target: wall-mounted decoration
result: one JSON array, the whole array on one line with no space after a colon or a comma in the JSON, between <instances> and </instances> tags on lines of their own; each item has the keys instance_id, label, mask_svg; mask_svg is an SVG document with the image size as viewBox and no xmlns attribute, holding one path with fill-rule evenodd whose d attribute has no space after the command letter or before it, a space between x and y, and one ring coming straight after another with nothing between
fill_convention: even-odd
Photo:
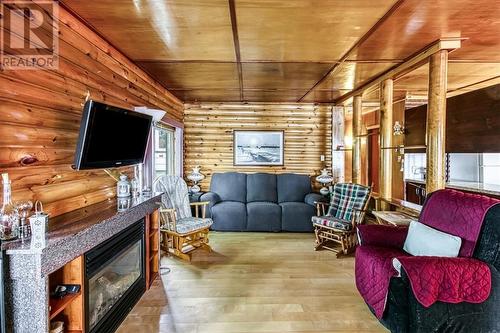
<instances>
[{"instance_id":1,"label":"wall-mounted decoration","mask_svg":"<svg viewBox=\"0 0 500 333\"><path fill-rule=\"evenodd\" d=\"M233 144L234 158L234 166L280 166L284 164L284 131L259 131L255 130L251 131L234 130Z\"/></svg>"}]
</instances>

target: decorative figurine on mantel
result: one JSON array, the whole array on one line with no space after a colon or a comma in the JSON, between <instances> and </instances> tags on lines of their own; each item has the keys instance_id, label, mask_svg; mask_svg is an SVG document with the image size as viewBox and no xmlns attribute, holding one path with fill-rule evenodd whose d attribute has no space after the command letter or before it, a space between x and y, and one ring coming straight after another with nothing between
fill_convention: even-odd
<instances>
[{"instance_id":1,"label":"decorative figurine on mantel","mask_svg":"<svg viewBox=\"0 0 500 333\"><path fill-rule=\"evenodd\" d=\"M327 184L331 183L333 181L333 177L328 173L328 169L325 168L321 170L321 174L320 175L316 177L316 181L317 181L323 185L324 186L320 189L320 193L325 196L329 194L330 191L329 190L327 186Z\"/></svg>"},{"instance_id":2,"label":"decorative figurine on mantel","mask_svg":"<svg viewBox=\"0 0 500 333\"><path fill-rule=\"evenodd\" d=\"M122 174L121 176L120 174L120 179L117 183L117 197L119 198L123 198L130 197L131 195L131 185L126 175Z\"/></svg>"},{"instance_id":3,"label":"decorative figurine on mantel","mask_svg":"<svg viewBox=\"0 0 500 333\"><path fill-rule=\"evenodd\" d=\"M206 177L201 173L200 172L200 166L196 165L198 166L193 167L192 171L191 173L187 175L187 179L193 182L193 186L191 186L190 190L192 193L196 193L200 192L200 186L197 184Z\"/></svg>"},{"instance_id":4,"label":"decorative figurine on mantel","mask_svg":"<svg viewBox=\"0 0 500 333\"><path fill-rule=\"evenodd\" d=\"M46 245L46 234L49 228L49 215L43 211L43 206L40 201L36 201L34 205L35 209L35 213L29 218L31 230L31 249L35 250L39 250L43 249Z\"/></svg>"},{"instance_id":5,"label":"decorative figurine on mantel","mask_svg":"<svg viewBox=\"0 0 500 333\"><path fill-rule=\"evenodd\" d=\"M16 202L16 206L18 210L20 218L19 237L19 238L23 240L27 238L31 235L31 230L30 225L28 222L28 217L31 212L33 208L33 202L29 200L24 200Z\"/></svg>"}]
</instances>

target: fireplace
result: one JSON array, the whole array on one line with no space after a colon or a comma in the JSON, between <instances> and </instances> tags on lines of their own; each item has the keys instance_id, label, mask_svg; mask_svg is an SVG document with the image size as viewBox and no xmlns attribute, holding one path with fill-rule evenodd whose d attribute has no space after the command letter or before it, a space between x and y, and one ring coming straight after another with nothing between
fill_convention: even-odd
<instances>
[{"instance_id":1,"label":"fireplace","mask_svg":"<svg viewBox=\"0 0 500 333\"><path fill-rule=\"evenodd\" d=\"M106 241L85 254L85 300L86 332L114 332L145 291L146 287L145 268L144 218L125 230Z\"/></svg>"}]
</instances>

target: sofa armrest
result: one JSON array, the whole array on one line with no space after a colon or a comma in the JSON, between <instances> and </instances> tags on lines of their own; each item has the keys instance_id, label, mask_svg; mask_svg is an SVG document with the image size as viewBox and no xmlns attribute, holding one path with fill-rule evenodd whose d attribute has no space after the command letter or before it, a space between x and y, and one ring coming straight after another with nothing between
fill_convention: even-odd
<instances>
[{"instance_id":1,"label":"sofa armrest","mask_svg":"<svg viewBox=\"0 0 500 333\"><path fill-rule=\"evenodd\" d=\"M357 228L359 243L362 245L376 246L389 247L393 248L402 249L408 232L408 227L400 227L380 225L358 225Z\"/></svg>"},{"instance_id":2,"label":"sofa armrest","mask_svg":"<svg viewBox=\"0 0 500 333\"><path fill-rule=\"evenodd\" d=\"M208 201L209 203L209 207L211 207L217 203L218 203L222 201L220 197L217 193L213 192L206 192L198 199L201 201Z\"/></svg>"},{"instance_id":3,"label":"sofa armrest","mask_svg":"<svg viewBox=\"0 0 500 333\"><path fill-rule=\"evenodd\" d=\"M208 209L206 213L206 217L211 218L212 216L211 210L213 206L217 204L218 203L222 202L222 200L218 194L214 192L206 192L198 199L203 202L208 202Z\"/></svg>"},{"instance_id":4,"label":"sofa armrest","mask_svg":"<svg viewBox=\"0 0 500 333\"><path fill-rule=\"evenodd\" d=\"M316 207L316 203L319 202L328 202L327 198L326 198L320 194L316 193L310 193L305 196L304 202L312 206Z\"/></svg>"}]
</instances>

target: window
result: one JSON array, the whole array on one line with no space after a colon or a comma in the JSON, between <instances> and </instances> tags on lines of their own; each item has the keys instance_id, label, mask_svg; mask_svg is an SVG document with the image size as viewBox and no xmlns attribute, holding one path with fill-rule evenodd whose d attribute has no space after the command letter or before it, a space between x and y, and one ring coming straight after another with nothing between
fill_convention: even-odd
<instances>
[{"instance_id":1,"label":"window","mask_svg":"<svg viewBox=\"0 0 500 333\"><path fill-rule=\"evenodd\" d=\"M481 182L480 171L480 162L481 154L475 153L449 153L448 156L448 168L449 172L448 176L449 182L472 182L474 183Z\"/></svg>"},{"instance_id":2,"label":"window","mask_svg":"<svg viewBox=\"0 0 500 333\"><path fill-rule=\"evenodd\" d=\"M483 153L482 156L481 172L482 174L483 183L488 184L500 185L500 153Z\"/></svg>"},{"instance_id":3,"label":"window","mask_svg":"<svg viewBox=\"0 0 500 333\"><path fill-rule=\"evenodd\" d=\"M152 153L153 157L152 162L153 180L163 175L171 175L175 174L175 131L161 127L156 127L156 125L153 129L153 149Z\"/></svg>"},{"instance_id":4,"label":"window","mask_svg":"<svg viewBox=\"0 0 500 333\"><path fill-rule=\"evenodd\" d=\"M493 185L500 185L500 153L449 153L449 179L451 183L456 182L472 182Z\"/></svg>"},{"instance_id":5,"label":"window","mask_svg":"<svg viewBox=\"0 0 500 333\"><path fill-rule=\"evenodd\" d=\"M404 158L404 178L412 180L425 180L426 168L426 153L405 153Z\"/></svg>"},{"instance_id":6,"label":"window","mask_svg":"<svg viewBox=\"0 0 500 333\"><path fill-rule=\"evenodd\" d=\"M449 184L458 183L467 183L476 184L478 183L490 185L500 185L500 153L449 153L447 156L447 179ZM407 153L405 156L405 178L415 180L425 180L426 167L425 154L415 154Z\"/></svg>"}]
</instances>

